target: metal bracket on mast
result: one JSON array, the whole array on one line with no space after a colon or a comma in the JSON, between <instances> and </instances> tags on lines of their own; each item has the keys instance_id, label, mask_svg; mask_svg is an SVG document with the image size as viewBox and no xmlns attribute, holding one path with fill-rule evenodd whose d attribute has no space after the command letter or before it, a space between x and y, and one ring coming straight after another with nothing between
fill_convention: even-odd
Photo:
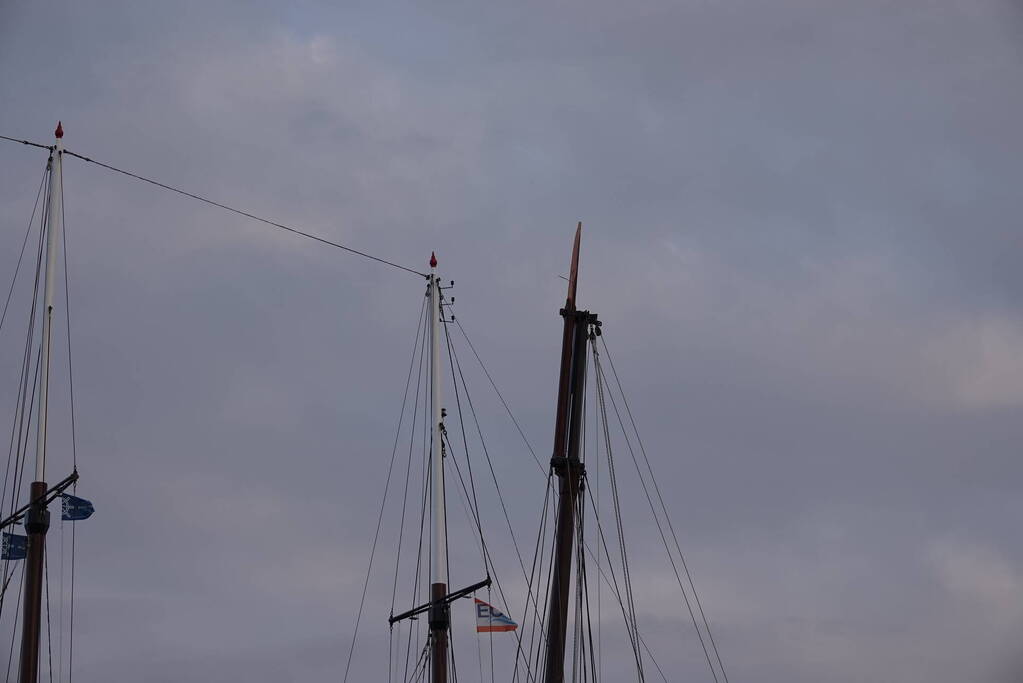
<instances>
[{"instance_id":1,"label":"metal bracket on mast","mask_svg":"<svg viewBox=\"0 0 1023 683\"><path fill-rule=\"evenodd\" d=\"M456 600L466 596L482 588L490 586L492 582L489 576L486 579L470 586L448 594L436 600L434 600L389 618L388 623L392 625L397 622L406 619L414 619L417 615L427 611L436 606L447 605Z\"/></svg>"},{"instance_id":2,"label":"metal bracket on mast","mask_svg":"<svg viewBox=\"0 0 1023 683\"><path fill-rule=\"evenodd\" d=\"M26 516L34 506L39 506L44 508L65 490L78 481L79 476L76 469L72 474L47 490L44 495L31 501L0 522L0 530L14 524Z\"/></svg>"}]
</instances>

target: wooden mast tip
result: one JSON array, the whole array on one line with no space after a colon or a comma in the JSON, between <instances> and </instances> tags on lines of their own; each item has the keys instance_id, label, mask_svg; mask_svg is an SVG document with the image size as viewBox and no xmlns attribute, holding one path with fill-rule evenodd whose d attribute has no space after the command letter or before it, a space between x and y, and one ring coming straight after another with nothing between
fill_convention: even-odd
<instances>
[{"instance_id":1,"label":"wooden mast tip","mask_svg":"<svg viewBox=\"0 0 1023 683\"><path fill-rule=\"evenodd\" d=\"M579 256L581 237L582 221L577 223L577 229L574 238L569 280L567 300L567 307L574 310L577 285L578 267Z\"/></svg>"}]
</instances>

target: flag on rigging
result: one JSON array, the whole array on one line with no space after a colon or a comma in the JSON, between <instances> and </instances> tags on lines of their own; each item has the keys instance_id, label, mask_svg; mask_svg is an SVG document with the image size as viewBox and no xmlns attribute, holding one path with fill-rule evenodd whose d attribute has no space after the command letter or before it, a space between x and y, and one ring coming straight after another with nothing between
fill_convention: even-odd
<instances>
[{"instance_id":1,"label":"flag on rigging","mask_svg":"<svg viewBox=\"0 0 1023 683\"><path fill-rule=\"evenodd\" d=\"M2 538L2 551L0 559L9 560L14 560L25 559L27 552L27 537L25 536L4 532Z\"/></svg>"},{"instance_id":2,"label":"flag on rigging","mask_svg":"<svg viewBox=\"0 0 1023 683\"><path fill-rule=\"evenodd\" d=\"M62 506L61 519L65 521L77 521L86 519L94 513L94 506L90 501L68 494L61 494Z\"/></svg>"},{"instance_id":3,"label":"flag on rigging","mask_svg":"<svg viewBox=\"0 0 1023 683\"><path fill-rule=\"evenodd\" d=\"M478 599L474 598L477 621L477 632L501 632L514 631L518 625L511 619L489 604Z\"/></svg>"}]
</instances>

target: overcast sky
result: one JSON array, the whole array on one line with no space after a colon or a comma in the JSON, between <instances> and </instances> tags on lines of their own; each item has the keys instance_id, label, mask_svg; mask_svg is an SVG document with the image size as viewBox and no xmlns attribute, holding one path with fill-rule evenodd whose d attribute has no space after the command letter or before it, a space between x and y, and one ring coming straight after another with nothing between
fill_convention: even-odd
<instances>
[{"instance_id":1,"label":"overcast sky","mask_svg":"<svg viewBox=\"0 0 1023 683\"><path fill-rule=\"evenodd\" d=\"M48 143L62 118L67 148L420 269L436 249L443 277L455 280L456 311L542 460L550 453L565 274L575 221L585 222L578 303L599 313L733 683L1010 682L1023 677L1023 555L1019 531L1023 513L1023 287L1020 182L1023 172L1023 7L1014 0L715 0L480 3L53 2L0 1L0 134ZM64 168L81 493L98 508L77 534L75 681L317 681L342 679L423 293L422 279L193 202L71 158ZM712 680L633 481L627 507L642 630L671 680ZM530 547L543 497L543 477L476 366L465 366L517 534ZM0 287L10 282L45 161L45 151L4 142L0 147ZM398 502L389 507L351 680L384 680ZM12 417L30 284L23 273L0 338L0 409ZM65 344L60 341L49 480L71 471ZM521 579L491 486L482 505L488 533L521 609ZM478 581L471 536L458 533L452 583ZM463 678L475 679L475 649L467 632L459 643ZM62 532L51 529L51 589L57 593ZM3 611L3 643L14 613Z\"/></svg>"}]
</instances>

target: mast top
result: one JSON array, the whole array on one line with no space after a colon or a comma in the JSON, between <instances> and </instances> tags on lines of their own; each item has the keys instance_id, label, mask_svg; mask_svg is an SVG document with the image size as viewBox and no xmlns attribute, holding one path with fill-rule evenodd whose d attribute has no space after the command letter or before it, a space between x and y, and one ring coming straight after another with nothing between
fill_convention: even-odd
<instances>
[{"instance_id":1,"label":"mast top","mask_svg":"<svg viewBox=\"0 0 1023 683\"><path fill-rule=\"evenodd\" d=\"M57 139L61 139L64 133L63 130L61 121L59 120L56 128L54 134Z\"/></svg>"},{"instance_id":2,"label":"mast top","mask_svg":"<svg viewBox=\"0 0 1023 683\"><path fill-rule=\"evenodd\" d=\"M431 252L431 258L429 264L432 268L436 268L438 262L435 255L435 252Z\"/></svg>"},{"instance_id":3,"label":"mast top","mask_svg":"<svg viewBox=\"0 0 1023 683\"><path fill-rule=\"evenodd\" d=\"M577 286L578 266L579 254L581 237L582 221L577 223L577 230L575 234L571 262L568 290L566 308L574 310Z\"/></svg>"}]
</instances>

